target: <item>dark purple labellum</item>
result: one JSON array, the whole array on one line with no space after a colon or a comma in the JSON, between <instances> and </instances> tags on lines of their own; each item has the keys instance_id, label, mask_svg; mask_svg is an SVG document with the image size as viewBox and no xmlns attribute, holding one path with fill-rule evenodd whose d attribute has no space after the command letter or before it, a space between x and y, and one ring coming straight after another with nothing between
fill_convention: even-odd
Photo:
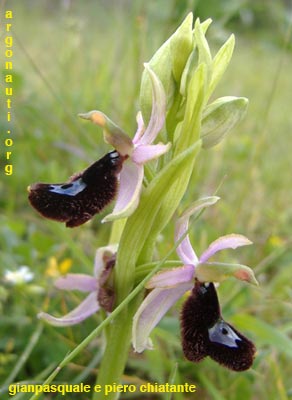
<instances>
[{"instance_id":1,"label":"dark purple labellum","mask_svg":"<svg viewBox=\"0 0 292 400\"><path fill-rule=\"evenodd\" d=\"M70 178L68 182L60 184L50 184L38 183L31 185L28 189L29 193L28 197L31 204L41 215L47 218L66 223L66 227L75 227L84 223L93 217L97 213L101 212L103 208L113 200L117 192L118 186L118 181L117 177L122 167L125 157L121 156L117 151L112 151L99 160L94 163L82 172L77 174Z\"/></svg>"},{"instance_id":2,"label":"dark purple labellum","mask_svg":"<svg viewBox=\"0 0 292 400\"><path fill-rule=\"evenodd\" d=\"M252 366L253 361L256 349L253 343L244 336L229 324L223 320L220 312L220 308L216 291L213 283L200 283L197 280L190 296L183 306L181 318L183 349L185 355L188 360L195 362L200 361L207 356L209 356L220 364L234 371L244 371Z\"/></svg>"}]
</instances>

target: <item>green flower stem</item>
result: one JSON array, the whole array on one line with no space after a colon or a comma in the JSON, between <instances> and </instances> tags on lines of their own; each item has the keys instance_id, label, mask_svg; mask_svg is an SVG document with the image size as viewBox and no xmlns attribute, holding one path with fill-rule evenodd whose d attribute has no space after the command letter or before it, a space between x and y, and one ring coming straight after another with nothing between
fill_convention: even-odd
<instances>
[{"instance_id":1,"label":"green flower stem","mask_svg":"<svg viewBox=\"0 0 292 400\"><path fill-rule=\"evenodd\" d=\"M127 220L126 218L123 219L115 220L112 225L111 233L109 241L109 244L115 244L119 243L123 230Z\"/></svg>"},{"instance_id":2,"label":"green flower stem","mask_svg":"<svg viewBox=\"0 0 292 400\"><path fill-rule=\"evenodd\" d=\"M101 386L102 390L100 393L94 393L93 400L104 400L103 388L107 385L111 385L116 383L120 384L127 360L131 341L132 319L142 299L141 298L143 293L142 293L134 299L124 311L120 313L111 326L110 329L109 339L104 353L99 371L96 384ZM118 399L120 393L109 393L107 396L107 400L113 400Z\"/></svg>"}]
</instances>

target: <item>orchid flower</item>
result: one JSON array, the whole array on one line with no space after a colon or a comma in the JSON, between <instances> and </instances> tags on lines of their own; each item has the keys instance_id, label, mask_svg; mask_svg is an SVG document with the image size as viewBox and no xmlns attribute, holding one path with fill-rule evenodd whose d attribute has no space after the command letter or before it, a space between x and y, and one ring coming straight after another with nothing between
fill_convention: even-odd
<instances>
[{"instance_id":1,"label":"orchid flower","mask_svg":"<svg viewBox=\"0 0 292 400\"><path fill-rule=\"evenodd\" d=\"M153 347L149 338L150 333L170 308L177 301L188 291L194 287L195 279L202 282L220 282L230 276L246 281L250 283L257 284L257 282L252 271L249 267L238 264L226 264L207 261L214 255L221 250L232 248L232 249L252 243L244 235L232 234L220 237L209 245L199 258L190 243L189 235L186 235L190 216L204 208L215 203L219 198L215 196L211 196L197 201L181 215L176 224L175 237L175 241L183 240L178 246L176 251L183 264L182 266L162 271L153 276L146 285L146 289L153 289L144 300L134 316L132 338L135 351L140 352Z\"/></svg>"},{"instance_id":2,"label":"orchid flower","mask_svg":"<svg viewBox=\"0 0 292 400\"><path fill-rule=\"evenodd\" d=\"M152 86L152 110L150 119L147 127L145 127L141 111L137 115L137 123L138 127L133 139L132 139L110 120L106 115L99 111L93 111L83 114L78 114L82 118L87 119L104 128L104 139L116 149L120 155L126 158L123 164L119 179L119 188L116 203L113 212L105 217L102 222L104 222L126 217L132 214L138 205L140 195L144 176L144 164L166 153L170 147L170 143L166 144L159 143L153 144L165 121L166 100L164 90L161 82L147 64L144 65L149 74Z\"/></svg>"},{"instance_id":3,"label":"orchid flower","mask_svg":"<svg viewBox=\"0 0 292 400\"><path fill-rule=\"evenodd\" d=\"M106 311L110 311L114 298L112 293L109 299L109 288L105 286L114 265L114 257L117 250L117 245L109 245L98 249L96 253L93 276L82 274L69 274L56 280L55 283L55 287L62 290L77 290L89 293L87 297L73 310L63 317L58 318L44 312L38 313L38 318L45 320L52 325L61 327L74 325L81 322L98 311L102 307L106 309Z\"/></svg>"}]
</instances>

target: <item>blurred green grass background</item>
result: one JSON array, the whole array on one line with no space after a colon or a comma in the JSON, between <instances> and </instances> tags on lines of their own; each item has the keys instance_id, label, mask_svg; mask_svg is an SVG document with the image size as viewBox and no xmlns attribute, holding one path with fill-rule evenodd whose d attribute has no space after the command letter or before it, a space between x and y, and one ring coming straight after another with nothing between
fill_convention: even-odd
<instances>
[{"instance_id":1,"label":"blurred green grass background","mask_svg":"<svg viewBox=\"0 0 292 400\"><path fill-rule=\"evenodd\" d=\"M91 272L95 248L107 243L109 225L100 225L100 217L76 230L70 230L54 222L42 219L28 205L26 187L34 181L61 182L103 155L109 148L103 142L101 132L94 126L78 119L77 113L99 108L130 133L135 133L140 79L143 65L176 28L190 10L202 19L214 18L208 36L213 54L233 31L236 36L236 49L230 65L216 93L217 97L225 95L246 96L250 101L248 114L238 127L215 149L201 152L185 204L199 197L212 194L220 184L220 202L193 226L192 241L198 252L218 236L233 232L245 234L255 243L252 247L222 256L250 265L254 270L261 286L253 289L232 280L220 285L219 292L224 316L251 337L257 345L258 351L253 370L238 374L225 370L209 360L196 365L184 360L180 346L178 316L179 306L163 320L154 333L156 350L139 355L130 354L124 382L137 383L147 381L166 382L177 362L175 383L193 382L199 389L193 399L288 399L292 397L292 268L291 245L292 218L290 202L292 198L291 177L292 124L291 101L292 86L291 71L291 4L287 1L198 1L159 0L141 1L60 1L13 0L2 4L2 9L13 9L14 64L13 127L13 176L4 176L4 145L1 143L0 221L0 382L8 383L26 380L39 381L101 321L97 316L74 328L58 329L38 324L35 313L47 307L51 313L65 313L78 303L78 297L55 291L52 286L53 278L67 262L73 272ZM93 383L101 353L101 339L97 340L58 375L58 381ZM4 270L17 270L22 265L28 265L35 274L33 282L18 286L11 286L4 282ZM158 245L160 256L164 255L173 245L173 231L168 229ZM6 111L0 114L1 132L7 132ZM3 54L5 32L1 31L1 54ZM180 400L188 397L177 394L172 398ZM158 399L170 399L165 394Z\"/></svg>"}]
</instances>

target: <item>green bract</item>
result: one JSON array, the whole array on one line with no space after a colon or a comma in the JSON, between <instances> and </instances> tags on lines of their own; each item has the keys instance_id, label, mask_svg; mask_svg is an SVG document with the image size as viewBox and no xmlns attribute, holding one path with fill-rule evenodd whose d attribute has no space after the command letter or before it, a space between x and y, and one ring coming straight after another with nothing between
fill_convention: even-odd
<instances>
[{"instance_id":1,"label":"green bract","mask_svg":"<svg viewBox=\"0 0 292 400\"><path fill-rule=\"evenodd\" d=\"M224 137L242 118L246 112L248 104L248 100L242 97L240 98L228 96L229 97L223 97L218 99L206 107L203 114L201 137L203 144L203 148L209 148L219 143Z\"/></svg>"},{"instance_id":2,"label":"green bract","mask_svg":"<svg viewBox=\"0 0 292 400\"><path fill-rule=\"evenodd\" d=\"M172 70L174 79L176 83L180 83L182 73L185 67L185 65L193 48L193 38L192 29L193 17L192 13L190 13L179 28L174 34L171 38L169 43L170 45L170 55L172 63Z\"/></svg>"},{"instance_id":3,"label":"green bract","mask_svg":"<svg viewBox=\"0 0 292 400\"><path fill-rule=\"evenodd\" d=\"M247 105L247 100L243 98L238 99L226 97L216 100L211 105L207 104L209 99L227 67L230 61L234 47L235 40L233 35L226 41L213 58L205 34L212 21L208 19L201 23L199 19L196 20L194 30L192 26L193 18L191 12L176 31L158 50L148 63L163 83L167 101L166 118L166 133L169 140L174 141L173 153L177 155L201 137L203 148L209 148L220 142L228 131L241 119L245 112ZM142 115L147 122L150 118L151 102L151 87L149 77L144 70L141 86L140 100Z\"/></svg>"}]
</instances>

